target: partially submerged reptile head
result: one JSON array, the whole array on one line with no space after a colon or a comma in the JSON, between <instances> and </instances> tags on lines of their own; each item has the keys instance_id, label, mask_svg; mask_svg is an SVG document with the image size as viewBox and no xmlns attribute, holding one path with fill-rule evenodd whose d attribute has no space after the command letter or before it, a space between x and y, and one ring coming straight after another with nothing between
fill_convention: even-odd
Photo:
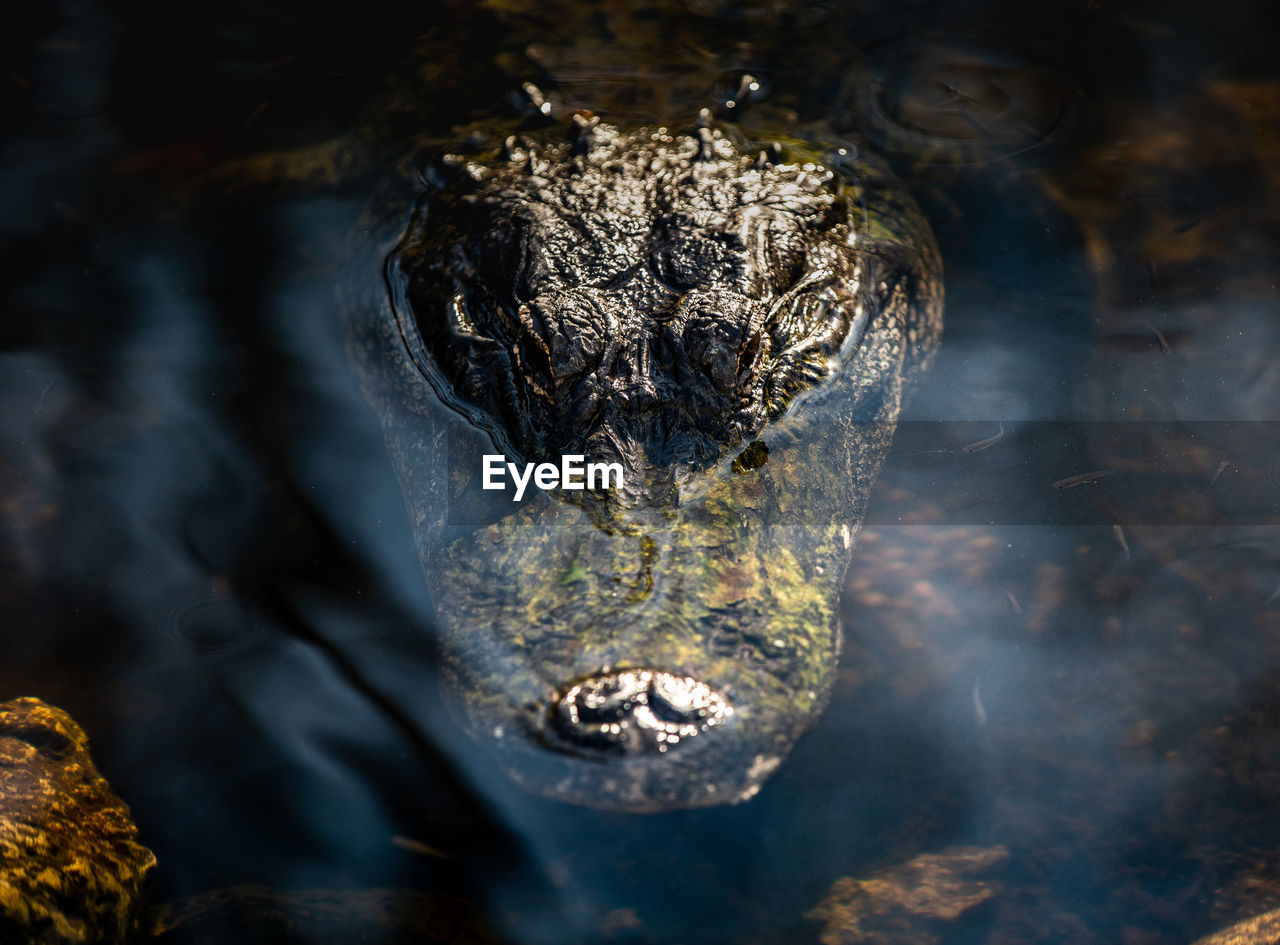
<instances>
[{"instance_id":1,"label":"partially submerged reptile head","mask_svg":"<svg viewBox=\"0 0 1280 945\"><path fill-rule=\"evenodd\" d=\"M836 603L870 487L891 439L909 377L929 358L941 324L940 266L929 227L899 184L872 163L778 147L761 151L712 127L705 115L693 129L648 128L625 132L577 114L569 125L447 157L385 268L390 299L355 329L359 355L401 481L442 630L448 669L467 729L492 746L511 777L543 795L612 809L655 810L733 802L752 797L821 709L833 680L840 643ZM542 490L531 484L517 503L508 472L505 492L482 491L482 454L499 454L518 468L572 456L622 472L603 488Z\"/></svg>"}]
</instances>

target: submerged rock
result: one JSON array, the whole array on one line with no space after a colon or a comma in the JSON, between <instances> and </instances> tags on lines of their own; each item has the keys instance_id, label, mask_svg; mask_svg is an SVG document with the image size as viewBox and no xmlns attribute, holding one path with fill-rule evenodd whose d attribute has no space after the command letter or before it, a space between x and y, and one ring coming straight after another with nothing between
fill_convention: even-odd
<instances>
[{"instance_id":1,"label":"submerged rock","mask_svg":"<svg viewBox=\"0 0 1280 945\"><path fill-rule=\"evenodd\" d=\"M1275 945L1280 942L1280 907L1240 921L1214 934L1197 940L1193 945Z\"/></svg>"},{"instance_id":2,"label":"submerged rock","mask_svg":"<svg viewBox=\"0 0 1280 945\"><path fill-rule=\"evenodd\" d=\"M826 898L806 916L825 925L819 938L823 945L856 945L863 942L875 942L881 945L931 945L941 940L944 926L999 893L1002 885L991 877L1009 856L1003 846L984 848L968 846L952 848L936 854L925 854L861 880L846 876L834 882Z\"/></svg>"},{"instance_id":3,"label":"submerged rock","mask_svg":"<svg viewBox=\"0 0 1280 945\"><path fill-rule=\"evenodd\" d=\"M0 703L0 940L9 945L115 944L130 941L137 929L137 918L144 885L156 861L153 852L138 843L138 832L127 807L97 770L89 754L87 735L67 713L32 697Z\"/></svg>"}]
</instances>

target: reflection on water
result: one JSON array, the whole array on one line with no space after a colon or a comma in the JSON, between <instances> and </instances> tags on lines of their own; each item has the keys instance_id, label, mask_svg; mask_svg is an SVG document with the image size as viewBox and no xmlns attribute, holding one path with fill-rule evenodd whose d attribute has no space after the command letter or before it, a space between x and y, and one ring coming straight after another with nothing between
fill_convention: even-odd
<instances>
[{"instance_id":1,"label":"reflection on water","mask_svg":"<svg viewBox=\"0 0 1280 945\"><path fill-rule=\"evenodd\" d=\"M397 887L441 894L412 908L447 912L466 899L512 942L859 941L865 927L892 941L1185 942L1280 903L1276 681L1280 657L1275 280L1279 95L1262 10L1165 7L1121 13L1105 4L1033 10L993 3L833 6L707 2L642 12L505 3L334 19L300 8L203 12L192 25L154 9L117 15L85 3L23 12L5 41L0 187L4 322L0 330L0 604L4 629L0 698L31 694L67 708L91 733L96 758L159 857L156 894L162 901L253 882L299 894ZM842 601L847 646L831 707L757 799L741 806L640 816L583 810L523 794L458 730L436 690L433 615L381 433L350 368L335 296L350 231L375 183L412 133L443 142L455 124L502 111L507 93L531 76L569 104L678 115L742 69L768 76L769 100L804 127L890 151L934 222L948 271L948 337L882 477ZM893 912L884 883L936 892L930 915ZM1051 483L1096 470L1113 472L1058 491ZM963 873L965 849L990 872Z\"/></svg>"}]
</instances>

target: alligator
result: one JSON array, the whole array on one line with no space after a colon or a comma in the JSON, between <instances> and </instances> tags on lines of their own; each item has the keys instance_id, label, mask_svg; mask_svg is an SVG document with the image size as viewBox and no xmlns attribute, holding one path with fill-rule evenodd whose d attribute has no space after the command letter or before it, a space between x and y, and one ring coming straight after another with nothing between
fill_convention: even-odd
<instances>
[{"instance_id":1,"label":"alligator","mask_svg":"<svg viewBox=\"0 0 1280 945\"><path fill-rule=\"evenodd\" d=\"M462 726L491 749L513 780L544 796L609 809L646 812L738 802L752 798L821 711L834 679L841 644L836 603L871 488L915 375L927 365L942 330L941 262L929 225L907 191L883 166L852 148L756 138L704 112L684 126L615 127L586 111L504 134L472 134L455 150L423 162L416 194L389 185L371 204L355 241L380 248L385 285L349 296L351 346L370 402L379 413L439 620L444 672ZM494 493L482 460L488 455L497 467L576 462L616 472L613 479L566 488Z\"/></svg>"}]
</instances>

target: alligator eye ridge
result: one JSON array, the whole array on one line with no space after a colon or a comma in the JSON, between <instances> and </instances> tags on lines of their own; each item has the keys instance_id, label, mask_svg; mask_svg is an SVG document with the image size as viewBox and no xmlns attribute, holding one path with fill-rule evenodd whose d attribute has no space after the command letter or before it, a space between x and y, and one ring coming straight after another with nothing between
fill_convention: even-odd
<instances>
[{"instance_id":1,"label":"alligator eye ridge","mask_svg":"<svg viewBox=\"0 0 1280 945\"><path fill-rule=\"evenodd\" d=\"M839 324L827 325L828 308L794 313L780 325L771 314L821 280L853 280L859 253L843 235L849 216L834 209L841 198L828 185L833 174L811 163L754 168L753 159L709 132L717 145L692 169L686 149L661 135L630 137L598 124L589 157L599 186L585 188L570 144L544 146L536 174L509 162L484 168L476 187L431 190L390 262L406 283L405 297L436 374L455 397L501 429L518 451L551 459L575 449L593 431L576 423L587 400L606 401L636 442L647 440L635 423L670 432L660 439L689 443L688 451L639 456L645 466L705 470L780 414L796 392L823 381L834 369L826 357L796 357L796 346L839 347ZM469 315L464 321L439 308L442 298L461 300L452 307ZM781 370L788 382L769 381Z\"/></svg>"}]
</instances>

